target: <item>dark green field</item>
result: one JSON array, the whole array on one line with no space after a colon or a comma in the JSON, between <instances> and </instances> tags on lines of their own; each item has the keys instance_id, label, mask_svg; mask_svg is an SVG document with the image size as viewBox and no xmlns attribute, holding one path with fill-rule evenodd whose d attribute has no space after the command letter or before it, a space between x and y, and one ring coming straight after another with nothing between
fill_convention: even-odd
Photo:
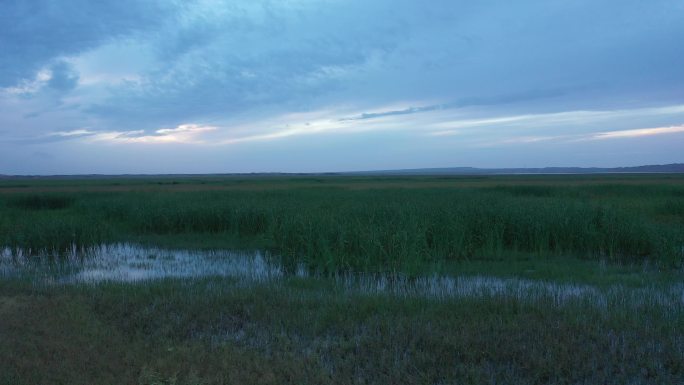
<instances>
[{"instance_id":1,"label":"dark green field","mask_svg":"<svg viewBox=\"0 0 684 385\"><path fill-rule=\"evenodd\" d=\"M221 384L225 383L360 384L671 384L684 383L684 175L651 175L414 177L275 176L107 178L29 178L0 180L0 243L4 248L2 264L27 265L17 259L37 261L46 268L0 273L0 384L65 384ZM225 277L201 277L138 282L65 283L57 279L60 264L103 244L129 243L179 249L262 250L287 273L280 280L257 282ZM455 279L457 289L442 283L443 296L416 285L427 277ZM368 290L359 279L387 281L390 288ZM479 293L478 285L497 286Z\"/></svg>"}]
</instances>

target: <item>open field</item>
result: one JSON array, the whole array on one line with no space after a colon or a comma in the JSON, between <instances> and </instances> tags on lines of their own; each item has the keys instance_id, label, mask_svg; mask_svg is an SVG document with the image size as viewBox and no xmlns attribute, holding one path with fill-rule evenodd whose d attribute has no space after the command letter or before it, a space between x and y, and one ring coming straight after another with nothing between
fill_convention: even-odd
<instances>
[{"instance_id":1,"label":"open field","mask_svg":"<svg viewBox=\"0 0 684 385\"><path fill-rule=\"evenodd\" d=\"M44 252L60 252L114 242L138 241L172 245L184 239L189 247L225 246L235 248L256 247L272 251L293 263L304 262L314 270L397 271L411 273L459 260L508 258L518 255L539 257L570 256L587 259L629 262L649 261L665 266L681 266L684 241L684 179L680 176L629 176L571 176L370 178L321 177L317 178L232 178L133 180L84 180L81 188L76 180L29 180L0 183L0 241L6 246Z\"/></svg>"},{"instance_id":2,"label":"open field","mask_svg":"<svg viewBox=\"0 0 684 385\"><path fill-rule=\"evenodd\" d=\"M0 342L0 384L84 383L183 384L263 383L416 384L684 384L684 175L646 175L427 177L351 177L329 176L91 178L85 179L0 179ZM179 249L260 251L258 263L231 262L231 255L174 251ZM118 274L129 274L134 269L161 269L154 279L130 280L100 274L116 265ZM199 267L188 276L183 274L195 260Z\"/></svg>"}]
</instances>

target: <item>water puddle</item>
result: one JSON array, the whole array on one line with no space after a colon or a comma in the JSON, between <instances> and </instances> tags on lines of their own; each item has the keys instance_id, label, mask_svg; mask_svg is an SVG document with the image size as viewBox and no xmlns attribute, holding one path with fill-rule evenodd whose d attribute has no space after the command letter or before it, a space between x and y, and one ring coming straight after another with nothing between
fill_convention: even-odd
<instances>
[{"instance_id":1,"label":"water puddle","mask_svg":"<svg viewBox=\"0 0 684 385\"><path fill-rule=\"evenodd\" d=\"M483 276L441 276L407 277L399 275L351 273L320 277L300 267L293 273L286 273L274 259L258 251L247 253L222 250L212 251L163 249L129 244L114 244L97 247L85 254L74 251L70 255L57 258L28 256L6 249L0 249L0 277L25 276L37 283L70 284L109 282L126 282L135 283L167 278L231 277L249 285L252 282L282 282L284 278L291 277L298 279L324 279L334 282L336 288L348 294L377 295L407 298L416 297L444 300L459 298L508 298L526 302L542 302L551 306L562 306L579 303L590 304L607 310L616 306L627 306L635 308L646 306L655 306L678 312L684 310L684 284L676 284L666 288L629 288L618 285L606 288L583 284L558 283L518 278L506 278Z\"/></svg>"},{"instance_id":2,"label":"water puddle","mask_svg":"<svg viewBox=\"0 0 684 385\"><path fill-rule=\"evenodd\" d=\"M276 265L268 262L266 257L259 251L250 253L226 251L174 250L144 247L128 244L116 244L97 247L84 254L76 252L59 258L29 257L5 249L0 255L0 274L9 275L25 273L41 273L46 276L51 276L61 282L97 282L108 281L133 282L165 278L199 278L209 276L238 277L260 281L267 280L282 276L282 270Z\"/></svg>"}]
</instances>

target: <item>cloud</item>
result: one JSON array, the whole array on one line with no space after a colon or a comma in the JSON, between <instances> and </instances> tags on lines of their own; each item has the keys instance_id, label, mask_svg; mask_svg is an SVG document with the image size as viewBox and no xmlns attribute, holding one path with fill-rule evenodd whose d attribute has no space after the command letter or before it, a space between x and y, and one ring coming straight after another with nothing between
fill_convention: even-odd
<instances>
[{"instance_id":1,"label":"cloud","mask_svg":"<svg viewBox=\"0 0 684 385\"><path fill-rule=\"evenodd\" d=\"M622 125L654 118L675 119L684 119L684 105L626 110L568 111L544 114L535 114L478 119L450 120L449 115L458 114L458 111L433 109L415 117L401 116L410 114L385 114L374 119L351 119L339 116L347 112L325 111L309 114L287 115L277 119L255 122L241 129L222 129L223 135L231 136L226 139L216 139L215 145L257 141L269 141L293 136L335 134L355 134L374 131L423 133L431 137L466 136L471 138L480 136L487 137L494 135L501 137L493 141L486 140L486 145L493 145L565 140L570 141L642 136L675 133L684 130L681 126L641 129L631 129L606 132L595 132L596 128L608 125ZM540 129L552 128L547 131L564 134L539 134ZM247 132L247 134L234 136L233 131ZM587 133L577 133L576 127L581 127ZM442 127L452 127L444 131Z\"/></svg>"},{"instance_id":2,"label":"cloud","mask_svg":"<svg viewBox=\"0 0 684 385\"><path fill-rule=\"evenodd\" d=\"M116 143L106 157L117 160L126 144L188 143L217 146L231 144L236 147L303 142L341 135L358 138L379 138L385 147L397 136L413 138L410 142L426 154L438 148L471 146L480 143L523 143L548 142L643 127L668 127L682 123L680 110L668 112L659 107L683 105L684 26L680 21L684 3L677 0L625 0L550 2L545 0L476 2L441 0L425 3L401 0L308 0L286 1L256 0L124 0L106 3L78 0L58 4L52 0L0 1L0 128L0 152L12 153L26 146L44 146L53 153L57 146L74 146L74 154L87 151L94 144ZM356 148L341 148L324 156L340 160ZM168 153L170 163L178 161Z\"/></svg>"},{"instance_id":3,"label":"cloud","mask_svg":"<svg viewBox=\"0 0 684 385\"><path fill-rule=\"evenodd\" d=\"M465 129L471 129L481 127L489 128L504 127L516 127L530 129L537 129L542 128L552 130L558 127L568 126L579 127L585 129L592 129L598 124L611 124L628 122L635 119L676 118L684 114L684 105L676 105L663 107L608 110L589 110L567 111L539 114L531 114L455 120L446 119L432 126L440 129L429 132L429 136L446 136L460 134Z\"/></svg>"},{"instance_id":4,"label":"cloud","mask_svg":"<svg viewBox=\"0 0 684 385\"><path fill-rule=\"evenodd\" d=\"M571 134L543 136L519 136L491 141L478 142L478 146L487 147L509 145L529 144L538 142L575 143L594 141L606 141L618 139L630 139L684 133L684 125L649 128L643 128L620 130L600 132L584 134Z\"/></svg>"},{"instance_id":5,"label":"cloud","mask_svg":"<svg viewBox=\"0 0 684 385\"><path fill-rule=\"evenodd\" d=\"M348 119L371 119L388 115L405 115L435 110L479 106L504 106L523 102L547 105L555 103L580 104L582 95L601 86L608 94L612 88L628 86L648 74L671 74L684 57L668 45L653 42L682 35L684 29L668 21L680 6L671 1L661 2L661 6L643 8L631 2L621 2L617 17L601 18L615 13L612 0L600 5L582 1L577 5L558 5L536 0L523 4L500 2L470 4L436 0L429 8L419 3L383 0L371 3L356 1L295 2L243 1L140 2L128 0L107 5L79 0L57 8L46 0L29 3L14 0L2 5L8 28L0 32L0 44L15 55L2 55L2 75L13 88L53 62L67 60L82 77L83 87L76 96L85 116L97 119L107 128L136 125L150 127L243 114L285 113L289 110L318 109L352 101L360 108L406 100L453 100L448 102L389 111L365 112ZM610 58L622 55L631 63L645 63L644 57L633 53L644 47L664 59L649 63L650 71L623 72L633 64L615 67ZM647 81L647 88L676 89L678 77ZM609 32L636 13L643 20L617 36ZM53 85L69 88L75 85L73 76L54 76ZM591 45L576 46L575 41L584 41L598 30L605 32ZM575 18L587 19L582 30L575 27ZM488 20L519 20L519 23L493 23ZM591 6L594 16L587 17L584 6ZM602 95L592 95L595 103L605 99Z\"/></svg>"},{"instance_id":6,"label":"cloud","mask_svg":"<svg viewBox=\"0 0 684 385\"><path fill-rule=\"evenodd\" d=\"M10 87L0 88L0 96L17 96L22 97L36 93L42 89L52 76L51 71L45 69L36 73L33 79L23 79L15 85Z\"/></svg>"},{"instance_id":7,"label":"cloud","mask_svg":"<svg viewBox=\"0 0 684 385\"><path fill-rule=\"evenodd\" d=\"M418 107L410 107L398 110L374 112L366 112L357 116L344 118L339 120L358 120L371 119L390 116L405 115L427 112L438 110L451 109L479 106L495 106L555 97L566 94L568 90L555 89L553 90L532 90L520 93L483 97L470 97L447 103L429 105Z\"/></svg>"},{"instance_id":8,"label":"cloud","mask_svg":"<svg viewBox=\"0 0 684 385\"><path fill-rule=\"evenodd\" d=\"M348 78L374 58L397 45L403 32L397 34L377 33L384 29L400 31L400 21L388 19L376 19L358 12L362 9L377 13L382 6L327 2L323 5L315 2L205 2L187 9L177 23L169 24L145 42L130 43L156 53L153 64L137 76L137 81L108 86L105 94L90 103L84 112L117 125L130 125L144 120L150 126L170 124L178 121L246 111L260 113L259 109L277 107L278 112L317 106L316 98L343 89Z\"/></svg>"},{"instance_id":9,"label":"cloud","mask_svg":"<svg viewBox=\"0 0 684 385\"><path fill-rule=\"evenodd\" d=\"M290 137L318 135L360 134L370 132L408 132L418 136L437 137L457 136L466 138L476 146L493 146L555 141L580 141L634 137L684 132L684 125L654 128L602 131L596 130L608 125L628 124L652 117L675 119L684 119L684 105L630 110L568 111L544 114L535 114L477 119L451 120L452 115L461 114L455 110L433 110L414 116L403 116L399 114L389 114L373 119L348 119L349 111L322 110L308 113L288 114L273 118L235 125L183 124L173 128L153 129L150 134L145 130L113 131L96 131L85 129L52 132L47 137L117 143L187 143L211 146L232 145L248 142L272 141ZM553 127L552 134L539 134L540 130ZM575 127L581 127L587 132L577 133Z\"/></svg>"},{"instance_id":10,"label":"cloud","mask_svg":"<svg viewBox=\"0 0 684 385\"><path fill-rule=\"evenodd\" d=\"M171 15L176 8L168 1L146 1L124 0L113 2L95 2L87 0L78 0L56 3L50 0L5 0L0 5L0 45L4 53L0 56L0 87L10 87L15 86L24 80L33 78L35 73L56 58L75 55L98 46L108 40L137 32L149 30Z\"/></svg>"},{"instance_id":11,"label":"cloud","mask_svg":"<svg viewBox=\"0 0 684 385\"><path fill-rule=\"evenodd\" d=\"M73 89L77 86L79 78L78 74L70 64L63 61L58 61L50 67L51 76L47 82L47 86L55 90L63 92L69 91Z\"/></svg>"},{"instance_id":12,"label":"cloud","mask_svg":"<svg viewBox=\"0 0 684 385\"><path fill-rule=\"evenodd\" d=\"M443 104L439 104L435 105L431 105L420 107L411 107L399 110L384 111L378 112L365 112L360 115L352 117L342 118L341 117L340 121L346 121L361 120L372 119L391 116L409 115L412 114L432 111L447 108L447 105Z\"/></svg>"},{"instance_id":13,"label":"cloud","mask_svg":"<svg viewBox=\"0 0 684 385\"><path fill-rule=\"evenodd\" d=\"M626 130L610 131L597 133L589 137L588 139L599 140L629 138L636 138L649 136L671 134L684 132L684 125L680 125L676 126L635 129Z\"/></svg>"},{"instance_id":14,"label":"cloud","mask_svg":"<svg viewBox=\"0 0 684 385\"><path fill-rule=\"evenodd\" d=\"M238 143L258 141L265 141L285 138L294 136L320 134L324 133L339 132L344 126L335 121L327 120L322 120L322 121L302 123L304 124L288 125L282 129L277 129L267 133L256 134L234 137L222 140L216 143L222 145L238 144Z\"/></svg>"},{"instance_id":15,"label":"cloud","mask_svg":"<svg viewBox=\"0 0 684 385\"><path fill-rule=\"evenodd\" d=\"M87 128L83 128L65 131L54 131L40 136L15 138L9 142L13 143L34 144L40 144L69 141L79 143L96 143L129 144L135 143L142 144L208 144L203 135L212 132L217 131L219 127L196 124L183 124L173 128L164 128L155 130L149 133L144 130L110 131L100 131Z\"/></svg>"},{"instance_id":16,"label":"cloud","mask_svg":"<svg viewBox=\"0 0 684 385\"><path fill-rule=\"evenodd\" d=\"M63 137L67 138L72 137L87 136L96 134L96 132L85 129L76 129L78 130L64 131L60 131L49 134L49 136Z\"/></svg>"},{"instance_id":17,"label":"cloud","mask_svg":"<svg viewBox=\"0 0 684 385\"><path fill-rule=\"evenodd\" d=\"M201 138L201 134L217 130L217 127L194 124L183 124L174 128L166 129L158 129L152 134L146 134L144 130L129 131L97 132L84 131L87 141L92 142L104 142L124 144L128 143L167 144L171 143L190 144L199 144L204 142Z\"/></svg>"}]
</instances>

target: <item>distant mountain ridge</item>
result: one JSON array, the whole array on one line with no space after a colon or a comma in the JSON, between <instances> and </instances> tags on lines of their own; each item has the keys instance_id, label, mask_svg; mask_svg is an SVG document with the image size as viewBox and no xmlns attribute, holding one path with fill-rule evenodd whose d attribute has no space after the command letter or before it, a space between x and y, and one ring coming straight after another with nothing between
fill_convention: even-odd
<instances>
[{"instance_id":1,"label":"distant mountain ridge","mask_svg":"<svg viewBox=\"0 0 684 385\"><path fill-rule=\"evenodd\" d=\"M485 168L463 167L437 168L406 169L394 170L380 170L343 173L349 175L503 175L526 174L591 174L624 173L684 173L684 163L672 163L674 164L656 165L649 165L626 167L603 168L595 167L555 167L533 168Z\"/></svg>"},{"instance_id":2,"label":"distant mountain ridge","mask_svg":"<svg viewBox=\"0 0 684 385\"><path fill-rule=\"evenodd\" d=\"M366 175L370 176L377 175L505 175L528 174L606 174L629 173L684 173L684 163L674 163L662 165L649 165L626 167L601 168L597 167L555 167L533 168L486 168L464 167L428 168L408 169L378 170L342 172L296 173L276 172L248 173L183 174L86 174L64 175L6 175L0 174L0 179L25 178L69 178L73 177L80 178L101 178L105 177L122 178L167 177L233 176L248 176L252 177L265 176L296 176L319 175L354 175L361 176Z\"/></svg>"}]
</instances>

